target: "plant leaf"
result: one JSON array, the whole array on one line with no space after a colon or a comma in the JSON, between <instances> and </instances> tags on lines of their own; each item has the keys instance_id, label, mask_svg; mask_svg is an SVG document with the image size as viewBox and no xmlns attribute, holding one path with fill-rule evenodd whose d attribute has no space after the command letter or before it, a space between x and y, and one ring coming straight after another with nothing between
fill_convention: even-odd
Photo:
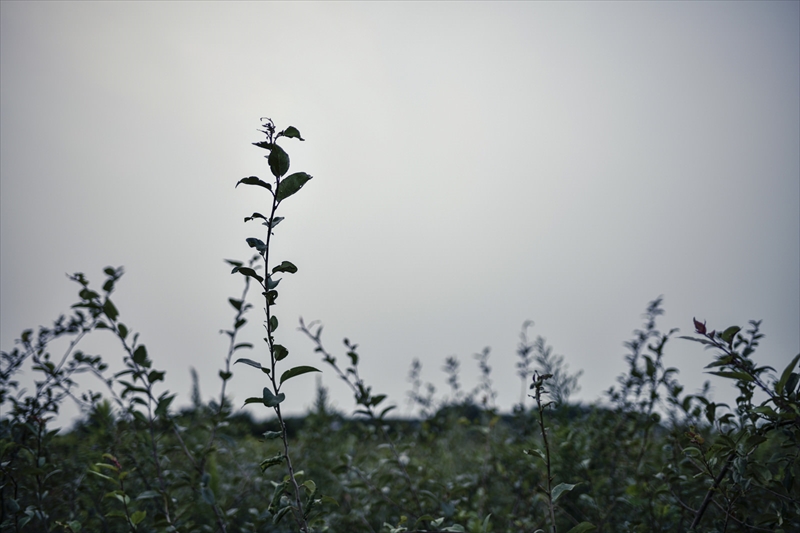
<instances>
[{"instance_id":1,"label":"plant leaf","mask_svg":"<svg viewBox=\"0 0 800 533\"><path fill-rule=\"evenodd\" d=\"M571 491L577 484L562 483L553 488L552 493L552 501L555 503L561 495L565 492Z\"/></svg>"},{"instance_id":2,"label":"plant leaf","mask_svg":"<svg viewBox=\"0 0 800 533\"><path fill-rule=\"evenodd\" d=\"M285 455L279 454L264 460L260 464L262 472L271 467L281 464L285 460Z\"/></svg>"},{"instance_id":3,"label":"plant leaf","mask_svg":"<svg viewBox=\"0 0 800 533\"><path fill-rule=\"evenodd\" d=\"M276 144L273 144L271 151L268 157L268 162L273 175L278 178L284 175L288 171L290 164L289 156L281 147Z\"/></svg>"},{"instance_id":4,"label":"plant leaf","mask_svg":"<svg viewBox=\"0 0 800 533\"><path fill-rule=\"evenodd\" d=\"M309 181L313 177L303 172L297 172L290 175L283 179L278 187L276 198L278 202L279 202L285 199L299 191L307 181Z\"/></svg>"},{"instance_id":5,"label":"plant leaf","mask_svg":"<svg viewBox=\"0 0 800 533\"><path fill-rule=\"evenodd\" d=\"M235 364L240 362L261 370L263 370L264 367L259 363L253 360L246 358L238 358L234 363Z\"/></svg>"},{"instance_id":6,"label":"plant leaf","mask_svg":"<svg viewBox=\"0 0 800 533\"><path fill-rule=\"evenodd\" d=\"M302 138L298 129L292 126L287 127L282 133L283 136L289 138L296 138L302 141L306 140Z\"/></svg>"},{"instance_id":7,"label":"plant leaf","mask_svg":"<svg viewBox=\"0 0 800 533\"><path fill-rule=\"evenodd\" d=\"M736 326L731 326L723 331L720 335L723 341L730 345L732 342L735 336L741 329L740 327Z\"/></svg>"},{"instance_id":8,"label":"plant leaf","mask_svg":"<svg viewBox=\"0 0 800 533\"><path fill-rule=\"evenodd\" d=\"M298 269L294 264L288 261L284 261L279 265L275 266L272 270L272 274L279 272L296 273Z\"/></svg>"},{"instance_id":9,"label":"plant leaf","mask_svg":"<svg viewBox=\"0 0 800 533\"><path fill-rule=\"evenodd\" d=\"M247 267L234 267L231 273L235 273L238 272L246 276L256 279L259 283L263 283L263 278L256 273L254 269Z\"/></svg>"},{"instance_id":10,"label":"plant leaf","mask_svg":"<svg viewBox=\"0 0 800 533\"><path fill-rule=\"evenodd\" d=\"M320 370L316 368L309 366L299 366L291 368L283 373L280 379L281 386L287 380L300 375L311 372L320 372Z\"/></svg>"},{"instance_id":11,"label":"plant leaf","mask_svg":"<svg viewBox=\"0 0 800 533\"><path fill-rule=\"evenodd\" d=\"M280 361L286 358L289 354L288 350L284 346L277 344L273 344L273 351L276 361Z\"/></svg>"},{"instance_id":12,"label":"plant leaf","mask_svg":"<svg viewBox=\"0 0 800 533\"><path fill-rule=\"evenodd\" d=\"M776 392L780 395L782 395L784 391L786 385L793 371L800 361L800 354L798 354L790 363L784 370L778 382L775 387ZM789 391L790 394L793 391Z\"/></svg>"},{"instance_id":13,"label":"plant leaf","mask_svg":"<svg viewBox=\"0 0 800 533\"><path fill-rule=\"evenodd\" d=\"M285 400L285 394L281 393L276 396L268 387L264 387L263 392L263 402L265 406L274 408L275 407Z\"/></svg>"},{"instance_id":14,"label":"plant leaf","mask_svg":"<svg viewBox=\"0 0 800 533\"><path fill-rule=\"evenodd\" d=\"M237 182L236 187L242 183L249 185L257 185L265 188L271 191L273 187L268 183L263 181L255 176L251 176L242 179Z\"/></svg>"}]
</instances>

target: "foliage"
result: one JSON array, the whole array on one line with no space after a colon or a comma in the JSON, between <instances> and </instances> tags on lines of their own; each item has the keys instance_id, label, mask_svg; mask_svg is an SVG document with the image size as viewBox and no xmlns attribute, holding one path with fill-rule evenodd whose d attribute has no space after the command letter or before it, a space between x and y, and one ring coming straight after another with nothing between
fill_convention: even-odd
<instances>
[{"instance_id":1,"label":"foliage","mask_svg":"<svg viewBox=\"0 0 800 533\"><path fill-rule=\"evenodd\" d=\"M666 354L677 330L662 333L656 324L663 313L661 297L648 304L642 325L625 344L627 369L603 401L588 405L569 403L581 373L570 374L563 356L555 356L543 337L528 340L529 321L522 325L516 370L523 383L523 397L512 413L499 413L488 347L475 355L480 379L471 389L462 382L459 358L448 356L443 367L450 394L437 398L435 386L423 382L421 362L411 365L409 397L420 413L413 419L391 418L395 404L362 378L363 359L356 344L345 338L343 357L326 349L319 322L299 324L323 362L353 395L353 412L346 415L330 408L326 389L318 382L315 407L303 418L287 418L280 409L288 400L281 388L287 380L319 369L307 366L284 367L289 353L275 338L278 276L298 271L293 262L270 260L270 247L280 204L301 189L311 176L300 172L288 175L290 157L277 141L302 138L295 127L279 131L265 118L262 131L268 139L254 144L266 150L272 181L250 176L239 181L269 195L267 214L253 213L244 222L261 221L266 235L246 239L257 254L248 262L227 261L243 282L242 294L228 300L233 310L232 326L222 332L230 342L219 371L220 395L206 404L195 382L189 409L174 410L175 395L165 389L165 375L110 299L124 270L108 267L99 291L80 273L69 278L78 285L78 302L51 326L23 332L12 350L0 353L0 528L4 531L206 532L307 531L423 531L583 533L588 532L800 532L800 401L800 354L781 370L760 366L753 357L761 337L759 322L712 331L704 322L693 320L695 336L681 337L710 349L709 373L732 382L739 393L734 407L714 402L707 390L686 395ZM264 375L264 391L244 402L266 406L271 418L261 422L232 407L227 390L234 360ZM254 304L248 302L252 283L259 285L266 334L262 360L237 356L253 345L236 341ZM89 334L110 334L120 345L123 369L112 374L103 358L80 351L79 344ZM76 401L85 415L70 431L52 429L63 402ZM95 375L103 393L78 387L77 375ZM20 388L18 374L29 367L36 377L30 391Z\"/></svg>"}]
</instances>

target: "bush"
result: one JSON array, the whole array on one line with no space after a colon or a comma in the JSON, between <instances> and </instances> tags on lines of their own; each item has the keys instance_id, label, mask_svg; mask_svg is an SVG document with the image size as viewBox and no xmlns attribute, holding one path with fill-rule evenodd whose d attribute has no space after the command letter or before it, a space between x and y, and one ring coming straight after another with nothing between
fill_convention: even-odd
<instances>
[{"instance_id":1,"label":"bush","mask_svg":"<svg viewBox=\"0 0 800 533\"><path fill-rule=\"evenodd\" d=\"M422 413L417 419L389 418L395 405L361 378L358 346L345 338L342 358L325 348L319 323L299 323L323 362L353 393L355 411L348 417L328 405L326 390L319 385L315 407L303 418L287 418L281 413L283 382L318 368L285 365L289 353L275 338L278 276L298 271L294 263L271 261L270 246L281 203L298 192L312 177L302 172L289 174L289 157L278 140L303 140L296 127L278 131L270 119L263 119L264 140L253 144L267 151L271 182L252 176L238 181L268 195L267 214L253 213L244 222L259 221L266 228L264 238L247 238L256 255L248 262L228 261L244 283L241 295L228 299L234 314L222 363L219 399L205 404L196 393L190 408L177 412L171 408L175 395L164 389L165 372L157 370L143 342L123 321L111 297L124 270L108 267L101 290L95 290L82 273L70 277L78 286L78 302L51 326L23 332L11 351L0 354L0 490L2 531L139 531L202 532L308 531L631 532L701 532L800 531L800 451L799 354L780 373L753 360L760 339L759 322L715 331L694 319L695 336L681 338L702 344L714 353L710 373L731 380L739 392L735 407L713 402L706 392L687 396L677 379L678 370L665 364L665 350L676 334L657 329L663 301L656 298L646 309L643 325L626 344L628 368L602 402L588 406L568 402L581 374L570 374L562 356L554 356L542 337L529 342L526 321L519 340L517 372L532 403L522 400L512 413L497 412L488 349L476 354L481 380L471 391L462 387L459 361L451 356L444 364L451 395L437 399L434 386L421 382L421 363L412 365L410 398ZM264 405L274 416L264 423L233 409L226 392L235 361L263 373L265 389L244 402ZM265 362L233 356L254 346L236 341L252 306L248 299L252 283L258 284L265 314ZM78 350L82 338L100 332L110 333L122 347L124 370L111 375L103 358ZM82 420L66 433L51 429L53 420L67 399L76 401L84 411ZM79 389L74 378L83 372L95 375L104 393ZM15 378L26 364L38 376L31 391L22 390ZM50 353L59 338L67 345L60 355Z\"/></svg>"}]
</instances>

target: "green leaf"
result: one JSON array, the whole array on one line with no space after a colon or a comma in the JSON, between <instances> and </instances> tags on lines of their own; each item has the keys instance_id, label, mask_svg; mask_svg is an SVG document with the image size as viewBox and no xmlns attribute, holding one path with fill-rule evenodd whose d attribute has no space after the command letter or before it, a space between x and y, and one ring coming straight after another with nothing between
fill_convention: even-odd
<instances>
[{"instance_id":1,"label":"green leaf","mask_svg":"<svg viewBox=\"0 0 800 533\"><path fill-rule=\"evenodd\" d=\"M258 251L263 252L267 248L265 243L259 239L250 237L246 239L247 244L252 248L256 248Z\"/></svg>"},{"instance_id":2,"label":"green leaf","mask_svg":"<svg viewBox=\"0 0 800 533\"><path fill-rule=\"evenodd\" d=\"M272 333L277 330L279 323L277 317L274 315L270 317L269 322L269 332Z\"/></svg>"},{"instance_id":3,"label":"green leaf","mask_svg":"<svg viewBox=\"0 0 800 533\"><path fill-rule=\"evenodd\" d=\"M131 514L131 515L130 519L132 524L135 526L137 525L145 519L146 515L146 511L140 510Z\"/></svg>"},{"instance_id":4,"label":"green leaf","mask_svg":"<svg viewBox=\"0 0 800 533\"><path fill-rule=\"evenodd\" d=\"M296 138L302 141L304 141L296 127L290 126L287 128L282 132L281 131L282 136L289 138Z\"/></svg>"},{"instance_id":5,"label":"green leaf","mask_svg":"<svg viewBox=\"0 0 800 533\"><path fill-rule=\"evenodd\" d=\"M267 290L271 290L275 289L278 285L282 279L274 280L270 277L272 276L268 276L267 279Z\"/></svg>"},{"instance_id":6,"label":"green leaf","mask_svg":"<svg viewBox=\"0 0 800 533\"><path fill-rule=\"evenodd\" d=\"M264 387L263 392L263 402L265 406L274 408L278 406L282 402L285 400L285 394L281 393L276 396L268 387Z\"/></svg>"},{"instance_id":7,"label":"green leaf","mask_svg":"<svg viewBox=\"0 0 800 533\"><path fill-rule=\"evenodd\" d=\"M544 460L546 460L546 458L545 453L541 450L537 448L533 448L531 449L527 449L522 452L526 454L526 455L537 456Z\"/></svg>"},{"instance_id":8,"label":"green leaf","mask_svg":"<svg viewBox=\"0 0 800 533\"><path fill-rule=\"evenodd\" d=\"M273 144L268 159L269 166L272 173L277 179L284 175L288 171L290 164L289 156L281 147L276 144Z\"/></svg>"},{"instance_id":9,"label":"green leaf","mask_svg":"<svg viewBox=\"0 0 800 533\"><path fill-rule=\"evenodd\" d=\"M225 381L229 380L232 376L232 374L231 372L227 372L220 370L219 373L220 378L224 381Z\"/></svg>"},{"instance_id":10,"label":"green leaf","mask_svg":"<svg viewBox=\"0 0 800 533\"><path fill-rule=\"evenodd\" d=\"M151 384L157 381L161 380L163 381L165 373L165 372L161 371L157 371L153 370L148 375L148 380Z\"/></svg>"},{"instance_id":11,"label":"green leaf","mask_svg":"<svg viewBox=\"0 0 800 533\"><path fill-rule=\"evenodd\" d=\"M270 184L263 181L255 176L251 176L241 179L238 183L237 181L236 187L242 183L249 185L255 185L263 187L269 190L273 189Z\"/></svg>"},{"instance_id":12,"label":"green leaf","mask_svg":"<svg viewBox=\"0 0 800 533\"><path fill-rule=\"evenodd\" d=\"M281 385L286 381L292 378L306 373L315 372L321 372L318 369L310 366L298 366L292 368L288 370L283 373L280 379L280 383Z\"/></svg>"},{"instance_id":13,"label":"green leaf","mask_svg":"<svg viewBox=\"0 0 800 533\"><path fill-rule=\"evenodd\" d=\"M741 329L740 327L736 326L731 326L723 331L720 336L724 342L730 345L732 342L735 336Z\"/></svg>"},{"instance_id":14,"label":"green leaf","mask_svg":"<svg viewBox=\"0 0 800 533\"><path fill-rule=\"evenodd\" d=\"M107 299L103 305L103 310L107 317L112 321L116 321L118 315L118 311L114 305L111 300Z\"/></svg>"},{"instance_id":15,"label":"green leaf","mask_svg":"<svg viewBox=\"0 0 800 533\"><path fill-rule=\"evenodd\" d=\"M244 218L244 222L249 222L247 221L253 220L257 218L262 219L266 221L267 219L265 216L258 212L254 212L250 217L246 217Z\"/></svg>"},{"instance_id":16,"label":"green leaf","mask_svg":"<svg viewBox=\"0 0 800 533\"><path fill-rule=\"evenodd\" d=\"M146 366L147 358L147 353L146 349L144 345L140 345L135 349L133 356L133 360L137 365L142 366Z\"/></svg>"},{"instance_id":17,"label":"green leaf","mask_svg":"<svg viewBox=\"0 0 800 533\"><path fill-rule=\"evenodd\" d=\"M306 480L308 481L303 482L301 486L302 486L306 489L308 496L313 496L317 489L315 482L311 480Z\"/></svg>"},{"instance_id":18,"label":"green leaf","mask_svg":"<svg viewBox=\"0 0 800 533\"><path fill-rule=\"evenodd\" d=\"M278 344L273 344L273 351L276 361L280 361L286 358L289 354L288 350L283 346Z\"/></svg>"},{"instance_id":19,"label":"green leaf","mask_svg":"<svg viewBox=\"0 0 800 533\"><path fill-rule=\"evenodd\" d=\"M485 518L481 528L481 533L488 533L489 529L489 525L490 519L492 515L490 512Z\"/></svg>"},{"instance_id":20,"label":"green leaf","mask_svg":"<svg viewBox=\"0 0 800 533\"><path fill-rule=\"evenodd\" d=\"M156 410L155 409L155 414L159 416L166 416L169 407L177 394L168 395L165 392L159 399Z\"/></svg>"},{"instance_id":21,"label":"green leaf","mask_svg":"<svg viewBox=\"0 0 800 533\"><path fill-rule=\"evenodd\" d=\"M294 264L288 261L283 261L280 265L276 266L272 269L272 274L279 272L296 273L298 269Z\"/></svg>"},{"instance_id":22,"label":"green leaf","mask_svg":"<svg viewBox=\"0 0 800 533\"><path fill-rule=\"evenodd\" d=\"M582 522L577 525L568 531L567 533L587 533L598 528L592 524L588 522Z\"/></svg>"},{"instance_id":23,"label":"green leaf","mask_svg":"<svg viewBox=\"0 0 800 533\"><path fill-rule=\"evenodd\" d=\"M240 363L240 362L248 365L252 367L257 368L268 374L269 374L269 369L263 366L256 361L250 359L244 358L238 358L233 364Z\"/></svg>"},{"instance_id":24,"label":"green leaf","mask_svg":"<svg viewBox=\"0 0 800 533\"><path fill-rule=\"evenodd\" d=\"M116 482L114 479L106 475L101 473L94 470L89 470L88 473L89 473L103 479L108 480L106 481ZM100 467L100 464L96 465ZM112 465L107 465L110 466Z\"/></svg>"},{"instance_id":25,"label":"green leaf","mask_svg":"<svg viewBox=\"0 0 800 533\"><path fill-rule=\"evenodd\" d=\"M800 354L798 354L790 363L784 370L780 378L775 387L775 391L780 395L783 395L786 385L792 373L797 366L800 361ZM787 392L791 394L792 390Z\"/></svg>"},{"instance_id":26,"label":"green leaf","mask_svg":"<svg viewBox=\"0 0 800 533\"><path fill-rule=\"evenodd\" d=\"M273 466L279 465L285 460L285 455L281 454L276 455L264 460L260 464L262 472Z\"/></svg>"},{"instance_id":27,"label":"green leaf","mask_svg":"<svg viewBox=\"0 0 800 533\"><path fill-rule=\"evenodd\" d=\"M124 324L120 323L117 326L118 331L119 335L122 339L126 338L128 334L128 330L126 326Z\"/></svg>"},{"instance_id":28,"label":"green leaf","mask_svg":"<svg viewBox=\"0 0 800 533\"><path fill-rule=\"evenodd\" d=\"M263 278L256 273L254 269L247 267L234 267L231 274L238 272L246 276L256 279L259 283L263 282Z\"/></svg>"},{"instance_id":29,"label":"green leaf","mask_svg":"<svg viewBox=\"0 0 800 533\"><path fill-rule=\"evenodd\" d=\"M285 199L299 191L307 181L309 181L313 177L303 172L298 172L288 176L282 180L278 187L276 198L278 202L279 202Z\"/></svg>"},{"instance_id":30,"label":"green leaf","mask_svg":"<svg viewBox=\"0 0 800 533\"><path fill-rule=\"evenodd\" d=\"M83 288L79 293L79 295L82 299L87 300L92 300L97 299L99 298L99 294L94 291L90 290L91 289Z\"/></svg>"},{"instance_id":31,"label":"green leaf","mask_svg":"<svg viewBox=\"0 0 800 533\"><path fill-rule=\"evenodd\" d=\"M751 382L755 379L750 375L744 372L715 371L717 372L708 372L711 374L719 376L726 378L739 380L747 382Z\"/></svg>"},{"instance_id":32,"label":"green leaf","mask_svg":"<svg viewBox=\"0 0 800 533\"><path fill-rule=\"evenodd\" d=\"M156 498L160 497L160 493L154 490L146 490L139 494L136 498L136 500L142 500L147 499Z\"/></svg>"},{"instance_id":33,"label":"green leaf","mask_svg":"<svg viewBox=\"0 0 800 533\"><path fill-rule=\"evenodd\" d=\"M553 488L552 493L552 501L555 503L561 495L565 492L571 491L577 484L562 483Z\"/></svg>"},{"instance_id":34,"label":"green leaf","mask_svg":"<svg viewBox=\"0 0 800 533\"><path fill-rule=\"evenodd\" d=\"M276 525L280 522L285 515L292 509L292 506L287 506L283 508L273 517L273 524Z\"/></svg>"},{"instance_id":35,"label":"green leaf","mask_svg":"<svg viewBox=\"0 0 800 533\"><path fill-rule=\"evenodd\" d=\"M281 437L282 433L278 431L265 431L267 432L263 433L263 437L268 440L276 439Z\"/></svg>"}]
</instances>

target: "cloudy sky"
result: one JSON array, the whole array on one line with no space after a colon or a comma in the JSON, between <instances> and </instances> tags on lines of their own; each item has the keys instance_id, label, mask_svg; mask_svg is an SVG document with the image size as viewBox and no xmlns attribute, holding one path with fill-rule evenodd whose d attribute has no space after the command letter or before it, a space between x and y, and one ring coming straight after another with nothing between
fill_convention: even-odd
<instances>
[{"instance_id":1,"label":"cloudy sky","mask_svg":"<svg viewBox=\"0 0 800 533\"><path fill-rule=\"evenodd\" d=\"M282 128L294 124L307 141L285 143L294 170L314 175L304 189L281 206L286 219L276 233L274 258L294 261L300 272L281 283L278 339L292 351L288 362L318 365L339 409L351 410L349 394L294 327L299 317L323 320L328 349L338 351L345 336L360 344L364 377L406 411L407 372L413 357L423 362L423 377L447 392L441 367L449 354L460 357L466 387L476 384L474 354L489 345L498 405L507 410L520 398L515 349L524 319L576 369L583 369L581 401L596 401L624 369L624 347L648 302L663 294L666 313L659 325L689 334L693 315L717 328L764 319L759 361L782 369L800 348L800 2L675 2L463 3L5 2L0 3L0 347L8 351L23 329L48 323L75 302L76 290L64 273L83 272L99 285L107 264L127 269L114 298L124 323L138 332L172 390L188 394L190 365L198 369L204 398L218 394L218 371L227 347L218 330L231 326L232 312L226 298L239 294L240 282L222 259L250 257L245 238L259 235L242 217L265 208L267 196L235 182L248 175L270 176L262 151L249 143L260 140L258 117L269 116ZM670 342L666 359L691 391L701 385L711 354L684 340ZM300 413L312 402L314 379L306 375L286 385L288 407ZM237 402L260 392L260 372L237 366L232 383ZM86 345L118 366L121 352L100 333ZM731 399L728 382L714 380L717 398ZM264 336L255 311L246 338Z\"/></svg>"}]
</instances>

